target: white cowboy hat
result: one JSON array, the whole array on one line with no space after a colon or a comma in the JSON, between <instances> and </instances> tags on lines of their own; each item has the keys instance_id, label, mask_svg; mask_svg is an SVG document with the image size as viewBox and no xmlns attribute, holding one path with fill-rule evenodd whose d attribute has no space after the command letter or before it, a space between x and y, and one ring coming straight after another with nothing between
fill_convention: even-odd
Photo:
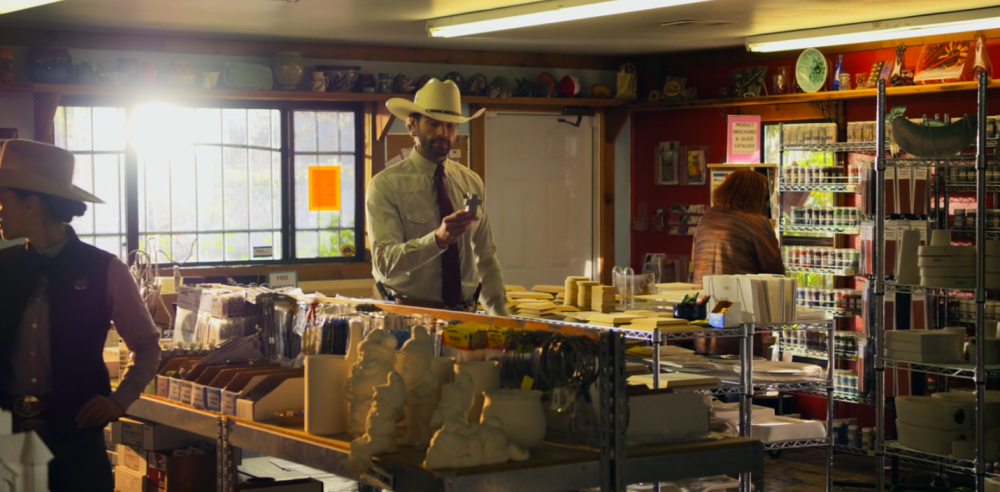
<instances>
[{"instance_id":1,"label":"white cowboy hat","mask_svg":"<svg viewBox=\"0 0 1000 492\"><path fill-rule=\"evenodd\" d=\"M55 146L28 140L0 140L0 187L36 192L72 200L96 203L105 203L99 198L72 184L74 172L75 156L68 151Z\"/></svg>"},{"instance_id":2,"label":"white cowboy hat","mask_svg":"<svg viewBox=\"0 0 1000 492\"><path fill-rule=\"evenodd\" d=\"M435 78L431 78L416 94L413 101L402 98L394 98L387 101L386 106L393 115L405 121L414 112L440 121L454 123L464 123L481 115L485 112L485 108L481 109L470 117L466 117L461 114L461 100L460 91L456 84L450 80L442 82Z\"/></svg>"}]
</instances>

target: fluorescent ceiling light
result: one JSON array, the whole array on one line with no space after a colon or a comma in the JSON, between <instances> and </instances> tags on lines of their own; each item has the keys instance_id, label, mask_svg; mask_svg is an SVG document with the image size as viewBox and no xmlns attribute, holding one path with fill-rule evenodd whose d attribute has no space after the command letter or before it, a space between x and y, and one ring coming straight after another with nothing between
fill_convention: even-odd
<instances>
[{"instance_id":1,"label":"fluorescent ceiling light","mask_svg":"<svg viewBox=\"0 0 1000 492\"><path fill-rule=\"evenodd\" d=\"M21 10L35 7L56 2L61 0L0 0L0 14L5 14Z\"/></svg>"},{"instance_id":2,"label":"fluorescent ceiling light","mask_svg":"<svg viewBox=\"0 0 1000 492\"><path fill-rule=\"evenodd\" d=\"M609 0L596 2L592 0L567 0L563 1L547 1L432 20L427 23L428 34L432 37L454 37L549 24L642 11L702 2L709 0Z\"/></svg>"},{"instance_id":3,"label":"fluorescent ceiling light","mask_svg":"<svg viewBox=\"0 0 1000 492\"><path fill-rule=\"evenodd\" d=\"M891 40L993 29L1000 28L1000 7L905 18L764 35L748 37L746 41L747 50L754 52L771 52Z\"/></svg>"}]
</instances>

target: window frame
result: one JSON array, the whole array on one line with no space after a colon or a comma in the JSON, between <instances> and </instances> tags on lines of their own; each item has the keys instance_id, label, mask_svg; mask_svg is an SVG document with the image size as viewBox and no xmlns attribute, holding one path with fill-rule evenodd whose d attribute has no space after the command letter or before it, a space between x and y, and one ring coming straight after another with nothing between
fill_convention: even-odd
<instances>
[{"instance_id":1,"label":"window frame","mask_svg":"<svg viewBox=\"0 0 1000 492\"><path fill-rule=\"evenodd\" d=\"M364 104L344 102L310 102L252 99L155 97L151 96L110 96L76 95L61 97L58 106L75 107L120 107L126 110L126 126L131 122L136 106L149 103L162 103L188 107L235 109L267 109L280 111L281 209L281 258L266 260L251 260L200 262L186 263L181 267L251 267L329 263L363 263L367 261L365 257L365 219L366 133ZM333 111L354 113L355 220L354 224L355 254L349 257L330 257L296 258L295 188L294 175L294 114L298 111ZM138 156L128 137L125 148L125 187L126 249L130 261L133 252L139 248L139 199ZM173 266L168 262L160 262L160 267Z\"/></svg>"}]
</instances>

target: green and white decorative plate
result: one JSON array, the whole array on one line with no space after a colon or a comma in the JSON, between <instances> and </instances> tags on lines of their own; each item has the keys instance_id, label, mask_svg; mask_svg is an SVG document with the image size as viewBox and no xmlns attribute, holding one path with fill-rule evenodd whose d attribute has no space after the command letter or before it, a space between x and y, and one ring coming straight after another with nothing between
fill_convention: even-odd
<instances>
[{"instance_id":1,"label":"green and white decorative plate","mask_svg":"<svg viewBox=\"0 0 1000 492\"><path fill-rule=\"evenodd\" d=\"M828 66L827 61L821 52L813 48L808 48L799 55L796 65L795 73L797 82L804 92L811 93L817 92L822 89L826 82L828 75Z\"/></svg>"}]
</instances>

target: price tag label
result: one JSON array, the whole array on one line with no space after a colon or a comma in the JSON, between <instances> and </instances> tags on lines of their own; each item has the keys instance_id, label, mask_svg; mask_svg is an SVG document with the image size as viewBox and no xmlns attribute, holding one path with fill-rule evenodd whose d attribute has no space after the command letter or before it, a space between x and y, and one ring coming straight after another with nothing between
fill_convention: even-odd
<instances>
[{"instance_id":1,"label":"price tag label","mask_svg":"<svg viewBox=\"0 0 1000 492\"><path fill-rule=\"evenodd\" d=\"M371 486L379 488L383 490L392 492L394 489L394 477L383 469L373 463L372 462L366 472L362 474L359 478L361 482Z\"/></svg>"},{"instance_id":2,"label":"price tag label","mask_svg":"<svg viewBox=\"0 0 1000 492\"><path fill-rule=\"evenodd\" d=\"M296 271L277 271L268 273L268 284L271 288L296 287L298 286L297 273Z\"/></svg>"},{"instance_id":3,"label":"price tag label","mask_svg":"<svg viewBox=\"0 0 1000 492\"><path fill-rule=\"evenodd\" d=\"M534 384L534 379L529 376L524 376L523 381L522 379L521 389L524 390L531 390Z\"/></svg>"}]
</instances>

